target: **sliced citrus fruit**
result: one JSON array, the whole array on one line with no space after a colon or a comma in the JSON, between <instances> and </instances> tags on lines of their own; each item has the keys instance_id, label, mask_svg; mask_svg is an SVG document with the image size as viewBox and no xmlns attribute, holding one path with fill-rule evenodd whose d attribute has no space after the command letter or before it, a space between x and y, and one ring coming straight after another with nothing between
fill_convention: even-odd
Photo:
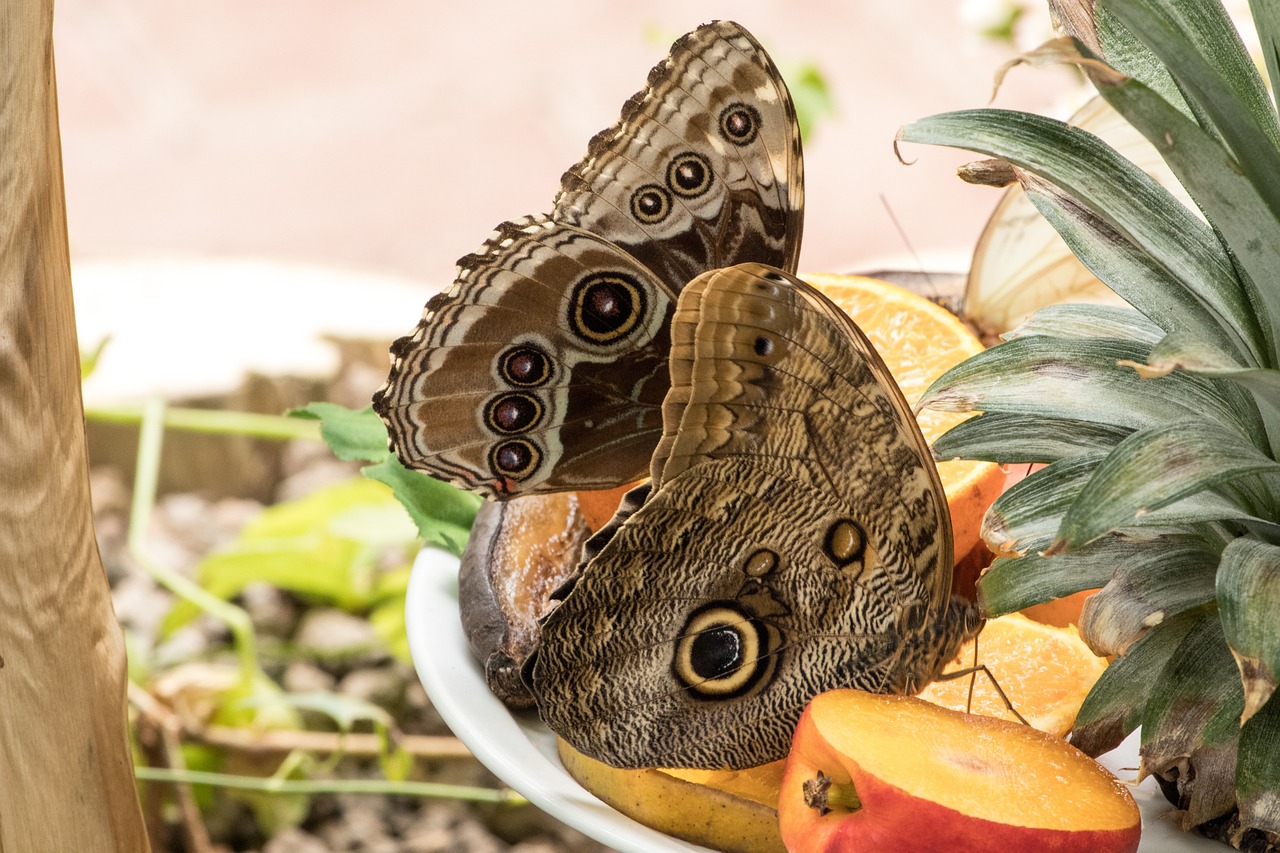
<instances>
[{"instance_id":1,"label":"sliced citrus fruit","mask_svg":"<svg viewBox=\"0 0 1280 853\"><path fill-rule=\"evenodd\" d=\"M1087 694L1108 664L1106 659L1095 655L1082 640L1074 626L1060 627L1039 623L1019 614L1011 614L989 621L977 639L979 663L985 664L1019 713L1036 729L1064 737L1068 733ZM945 681L935 681L919 694L921 698L954 710L967 710L970 677L965 676ZM976 675L970 712L977 714L1012 720L1016 719L984 674ZM973 666L974 648L972 641L963 646L958 656L943 672L952 672Z\"/></svg>"},{"instance_id":2,"label":"sliced citrus fruit","mask_svg":"<svg viewBox=\"0 0 1280 853\"><path fill-rule=\"evenodd\" d=\"M931 383L946 370L985 347L959 319L944 308L912 292L886 282L863 277L821 273L800 276L821 291L852 318L871 340L912 406ZM949 461L937 465L951 511L956 560L968 553L978 541L983 514L1003 488L1005 476L1001 466L991 462ZM970 415L924 410L916 417L929 443Z\"/></svg>"}]
</instances>

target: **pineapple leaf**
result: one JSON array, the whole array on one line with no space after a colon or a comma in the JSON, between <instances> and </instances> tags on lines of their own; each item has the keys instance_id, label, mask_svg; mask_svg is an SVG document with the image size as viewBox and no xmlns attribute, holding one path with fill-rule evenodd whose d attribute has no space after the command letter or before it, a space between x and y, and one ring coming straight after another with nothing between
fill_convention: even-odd
<instances>
[{"instance_id":1,"label":"pineapple leaf","mask_svg":"<svg viewBox=\"0 0 1280 853\"><path fill-rule=\"evenodd\" d=\"M1261 433L1263 424L1252 406L1242 412L1238 389L1181 371L1146 381L1133 371L1117 369L1117 361L1144 363L1151 350L1144 344L1116 340L1052 338L1038 335L1017 338L981 352L947 371L927 389L917 405L943 411L984 411L1070 419L1136 430L1196 418L1212 421L1242 436Z\"/></svg>"},{"instance_id":2,"label":"pineapple leaf","mask_svg":"<svg viewBox=\"0 0 1280 853\"><path fill-rule=\"evenodd\" d=\"M935 459L945 461L958 458L999 462L1007 464L1053 462L1076 456L1082 453L1112 447L1133 431L1128 428L1081 422L1062 418L997 413L993 412L964 420L935 441L932 448Z\"/></svg>"},{"instance_id":3,"label":"pineapple leaf","mask_svg":"<svg viewBox=\"0 0 1280 853\"><path fill-rule=\"evenodd\" d=\"M1142 742L1140 750L1144 770L1176 784L1179 802L1174 804L1188 813L1179 817L1186 828L1226 813L1235 803L1234 772L1240 730L1239 718L1243 705L1243 695L1235 664L1230 654L1216 612L1204 612L1176 648L1148 693L1142 720ZM1182 773L1189 763L1196 772Z\"/></svg>"},{"instance_id":4,"label":"pineapple leaf","mask_svg":"<svg viewBox=\"0 0 1280 853\"><path fill-rule=\"evenodd\" d=\"M1248 474L1261 473L1271 477L1280 475L1280 465L1235 432L1207 422L1183 420L1141 430L1125 438L1108 455L1065 513L1057 539L1047 553L1058 553L1085 544L1118 527L1137 523L1148 514ZM1235 511L1223 517L1241 517Z\"/></svg>"},{"instance_id":5,"label":"pineapple leaf","mask_svg":"<svg viewBox=\"0 0 1280 853\"><path fill-rule=\"evenodd\" d=\"M1280 547L1248 538L1239 538L1230 543L1223 552L1217 579L1217 594L1224 633L1240 671L1244 692L1243 720L1248 720L1272 697L1280 674L1280 633L1276 629L1276 614L1280 612Z\"/></svg>"},{"instance_id":6,"label":"pineapple leaf","mask_svg":"<svg viewBox=\"0 0 1280 853\"><path fill-rule=\"evenodd\" d=\"M1096 0L1049 0L1050 7L1063 32L1086 45L1090 51L1103 57L1108 65L1124 74L1135 78L1160 93L1165 100L1177 106L1184 114L1191 115L1190 109L1169 72L1156 56L1111 14L1105 9L1097 7Z\"/></svg>"},{"instance_id":7,"label":"pineapple leaf","mask_svg":"<svg viewBox=\"0 0 1280 853\"><path fill-rule=\"evenodd\" d=\"M1140 578L1163 572L1167 563L1170 576L1194 574L1193 565L1200 572L1207 565L1212 585L1212 567L1216 565L1221 545L1215 547L1204 537L1182 533L1171 533L1146 538L1118 535L1104 537L1078 550L1052 558L1031 554L1019 557L996 559L978 581L979 602L985 617L992 618L1081 591L1103 587L1118 573Z\"/></svg>"},{"instance_id":8,"label":"pineapple leaf","mask_svg":"<svg viewBox=\"0 0 1280 853\"><path fill-rule=\"evenodd\" d=\"M1168 0L1100 0L1101 4L1161 60L1172 75L1203 126L1216 129L1242 169L1259 190L1272 196L1266 199L1274 212L1280 216L1280 186L1274 179L1280 172L1280 126L1268 93L1231 20L1220 3L1209 0L1194 2L1172 2Z\"/></svg>"},{"instance_id":9,"label":"pineapple leaf","mask_svg":"<svg viewBox=\"0 0 1280 853\"><path fill-rule=\"evenodd\" d=\"M1072 744L1087 754L1095 757L1114 748L1141 723L1147 698L1157 686L1159 676L1192 626L1199 621L1210 617L1200 613L1186 613L1168 620L1154 627L1107 667L1088 694L1077 715L1071 738Z\"/></svg>"},{"instance_id":10,"label":"pineapple leaf","mask_svg":"<svg viewBox=\"0 0 1280 853\"><path fill-rule=\"evenodd\" d=\"M1178 179L1231 248L1242 270L1241 281L1261 316L1260 328L1268 349L1265 364L1276 364L1275 330L1280 324L1280 291L1259 289L1253 282L1271 282L1280 272L1280 183L1272 179L1259 182L1258 176L1244 173L1236 158L1202 128L1142 84L1132 79L1096 74L1086 64L1085 69L1104 98L1152 143ZM1275 162L1266 164L1280 169L1280 155L1264 137L1254 147L1270 152Z\"/></svg>"},{"instance_id":11,"label":"pineapple leaf","mask_svg":"<svg viewBox=\"0 0 1280 853\"><path fill-rule=\"evenodd\" d=\"M995 553L1039 551L1051 543L1060 528L1063 514L1075 501L1105 456L1103 452L1083 454L1054 463L1018 482L997 498L984 517L981 536ZM1212 492L1200 492L1176 503L1151 512L1133 521L1131 529L1125 530L1135 535L1158 535L1160 528L1224 519L1250 518L1249 513L1225 498Z\"/></svg>"},{"instance_id":12,"label":"pineapple leaf","mask_svg":"<svg viewBox=\"0 0 1280 853\"><path fill-rule=\"evenodd\" d=\"M1027 198L1056 231L1082 264L1123 299L1136 306L1160 329L1192 328L1212 347L1239 353L1242 359L1252 359L1253 340L1261 338L1250 317L1246 317L1247 333L1237 333L1220 325L1212 308L1202 303L1194 290L1170 285L1171 278L1168 270L1108 223L1102 216L1078 203L1062 190L1042 179L1021 170L1014 170Z\"/></svg>"},{"instance_id":13,"label":"pineapple leaf","mask_svg":"<svg viewBox=\"0 0 1280 853\"><path fill-rule=\"evenodd\" d=\"M1259 38L1268 76L1273 86L1280 81L1280 6L1270 0L1250 0L1249 5Z\"/></svg>"},{"instance_id":14,"label":"pineapple leaf","mask_svg":"<svg viewBox=\"0 0 1280 853\"><path fill-rule=\"evenodd\" d=\"M964 148L1008 160L1011 164L1056 186L1071 205L1088 211L1143 253L1165 273L1140 279L1151 290L1125 296L1135 308L1152 317L1164 307L1185 312L1184 321L1166 328L1203 328L1210 319L1229 337L1251 328L1253 312L1230 259L1212 230L1148 175L1092 134L1052 119L1015 111L980 109L934 115L903 126L897 134L900 140ZM1261 353L1261 342L1246 335L1239 345L1243 353Z\"/></svg>"},{"instance_id":15,"label":"pineapple leaf","mask_svg":"<svg viewBox=\"0 0 1280 853\"><path fill-rule=\"evenodd\" d=\"M1240 738L1236 785L1242 823L1268 832L1280 833L1280 734L1280 698L1274 697L1243 726Z\"/></svg>"},{"instance_id":16,"label":"pineapple leaf","mask_svg":"<svg viewBox=\"0 0 1280 853\"><path fill-rule=\"evenodd\" d=\"M1155 344L1165 336L1164 330L1135 310L1114 306L1082 303L1052 304L1030 314L1019 326L1002 336L1006 339L1036 335L1065 338L1107 338Z\"/></svg>"},{"instance_id":17,"label":"pineapple leaf","mask_svg":"<svg viewBox=\"0 0 1280 853\"><path fill-rule=\"evenodd\" d=\"M1193 538L1178 545L1166 544L1174 538L1168 536L1127 559L1114 561L1114 575L1099 592L1089 598L1082 612L1079 627L1092 649L1099 655L1119 655L1151 627L1175 615L1215 600L1215 576L1222 544L1213 545Z\"/></svg>"}]
</instances>

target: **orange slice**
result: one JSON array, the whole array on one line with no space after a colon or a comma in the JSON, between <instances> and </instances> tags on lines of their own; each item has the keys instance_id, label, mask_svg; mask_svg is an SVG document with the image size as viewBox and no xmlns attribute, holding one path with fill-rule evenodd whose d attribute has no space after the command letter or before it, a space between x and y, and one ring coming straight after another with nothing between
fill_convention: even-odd
<instances>
[{"instance_id":1,"label":"orange slice","mask_svg":"<svg viewBox=\"0 0 1280 853\"><path fill-rule=\"evenodd\" d=\"M1047 733L1064 736L1070 731L1082 702L1107 665L1107 659L1095 655L1082 640L1074 626L1058 627L1039 623L1019 614L1011 614L988 621L978 640L978 660L987 666L1014 706L1032 726ZM921 698L944 707L962 711L966 709L970 679L966 676L946 681L935 681L919 694ZM1015 719L986 677L979 672L976 679L970 711L977 714L1011 720ZM973 666L974 652L971 641L962 648L956 661L947 666L946 673Z\"/></svg>"},{"instance_id":2,"label":"orange slice","mask_svg":"<svg viewBox=\"0 0 1280 853\"><path fill-rule=\"evenodd\" d=\"M822 292L849 315L868 336L913 407L928 386L946 370L984 348L982 344L957 317L939 305L895 285L864 277L819 273L800 276ZM983 514L1003 488L1005 475L999 464L987 462L949 461L937 465L952 516L956 560L960 559L978 543ZM925 410L916 416L923 433L930 443L969 415Z\"/></svg>"}]
</instances>

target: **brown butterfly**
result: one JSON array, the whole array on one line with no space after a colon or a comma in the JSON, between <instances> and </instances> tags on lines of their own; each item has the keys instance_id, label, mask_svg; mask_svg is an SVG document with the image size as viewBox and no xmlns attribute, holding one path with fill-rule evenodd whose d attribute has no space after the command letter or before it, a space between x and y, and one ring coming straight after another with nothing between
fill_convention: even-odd
<instances>
[{"instance_id":1,"label":"brown butterfly","mask_svg":"<svg viewBox=\"0 0 1280 853\"><path fill-rule=\"evenodd\" d=\"M668 386L669 326L677 295L687 282L707 270L754 260L794 271L799 251L804 206L801 145L793 104L782 78L760 44L738 24L716 21L685 35L650 74L647 87L627 101L617 124L592 138L585 158L565 173L551 213L502 223L478 252L460 259L454 286L430 300L415 332L393 343L391 374L372 402L387 427L392 447L404 464L497 500L534 492L613 487L642 477L662 430L661 405Z\"/></svg>"},{"instance_id":2,"label":"brown butterfly","mask_svg":"<svg viewBox=\"0 0 1280 853\"><path fill-rule=\"evenodd\" d=\"M913 694L934 678L982 624L973 601L951 593L953 549L949 511L937 470L915 418L883 362L858 327L818 291L793 277L757 263L700 275L681 293L671 331L671 385L663 406L663 435L652 461L651 483L632 491L615 519L588 542L579 574L556 595L564 599L539 623L539 648L524 667L544 721L578 750L616 766L748 767L784 757L803 706L820 691L840 687Z\"/></svg>"}]
</instances>

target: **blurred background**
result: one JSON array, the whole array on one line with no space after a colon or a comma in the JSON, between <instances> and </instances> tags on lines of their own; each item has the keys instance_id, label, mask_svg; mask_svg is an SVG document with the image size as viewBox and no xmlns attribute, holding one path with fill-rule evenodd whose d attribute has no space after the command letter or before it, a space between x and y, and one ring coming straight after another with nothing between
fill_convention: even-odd
<instances>
[{"instance_id":1,"label":"blurred background","mask_svg":"<svg viewBox=\"0 0 1280 853\"><path fill-rule=\"evenodd\" d=\"M58 0L55 42L67 206L81 347L99 354L85 385L98 538L130 649L132 709L143 763L177 775L199 769L239 776L411 778L492 787L498 785L452 740L414 676L404 647L403 592L416 541L395 504L310 436L288 440L289 428L199 426L199 412L244 411L273 415L317 399L362 408L385 376L387 343L414 327L426 298L452 281L455 259L477 248L499 221L548 210L563 171L582 157L588 138L611 123L676 37L708 20L727 16L746 26L772 54L813 121L805 144L806 208L801 270L857 271L888 267L962 271L999 193L962 184L953 171L973 156L924 147L903 151L913 166L899 164L892 145L898 126L931 113L987 105L997 67L1052 35L1040 4L984 0L845 3L675 0L626 4L444 4L397 0L342 4L295 0L175 3L158 0ZM307 797L265 797L182 783L145 788L147 813L158 850L260 850L268 853L598 850L599 846L531 810L343 792ZM173 597L171 574L189 578L250 616L269 696L237 693L235 641L220 618ZM1018 69L1010 75L993 104L1066 117L1083 98L1071 72ZM196 417L138 453L142 402L157 399ZM339 767L322 747L289 732L327 735L346 728L376 736ZM147 739L175 713L185 740L179 753ZM272 749L248 749L236 727L277 730ZM149 482L138 459L160 462Z\"/></svg>"}]
</instances>

